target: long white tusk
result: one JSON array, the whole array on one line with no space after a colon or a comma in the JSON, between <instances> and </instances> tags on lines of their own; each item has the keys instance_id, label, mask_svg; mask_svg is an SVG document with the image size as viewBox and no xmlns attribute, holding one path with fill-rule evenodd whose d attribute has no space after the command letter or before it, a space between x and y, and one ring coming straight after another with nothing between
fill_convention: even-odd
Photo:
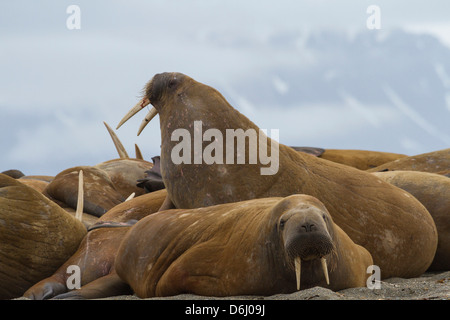
<instances>
[{"instance_id":1,"label":"long white tusk","mask_svg":"<svg viewBox=\"0 0 450 320\"><path fill-rule=\"evenodd\" d=\"M103 122L107 129L112 139L120 158L123 159L128 159L129 157L123 145L116 134L110 127L106 122Z\"/></svg>"},{"instance_id":2,"label":"long white tusk","mask_svg":"<svg viewBox=\"0 0 450 320\"><path fill-rule=\"evenodd\" d=\"M295 269L296 277L297 291L300 290L300 283L301 265L301 261L300 257L296 257L295 260Z\"/></svg>"},{"instance_id":3,"label":"long white tusk","mask_svg":"<svg viewBox=\"0 0 450 320\"><path fill-rule=\"evenodd\" d=\"M155 116L158 112L154 107L153 107L148 113L145 117L143 121L142 121L137 134L139 136L142 131L145 127Z\"/></svg>"},{"instance_id":4,"label":"long white tusk","mask_svg":"<svg viewBox=\"0 0 450 320\"><path fill-rule=\"evenodd\" d=\"M124 123L150 103L149 99L147 97L143 97L132 109L131 108L128 112L122 119L119 123L116 129L116 130Z\"/></svg>"},{"instance_id":5,"label":"long white tusk","mask_svg":"<svg viewBox=\"0 0 450 320\"><path fill-rule=\"evenodd\" d=\"M325 277L327 285L331 284L329 282L329 277L327 267L327 263L325 258L321 258L321 261L322 267Z\"/></svg>"},{"instance_id":6,"label":"long white tusk","mask_svg":"<svg viewBox=\"0 0 450 320\"><path fill-rule=\"evenodd\" d=\"M79 172L78 197L77 204L77 206L75 216L76 220L77 218L81 223L82 219L82 216L84 203L84 199L83 176L83 172L81 169Z\"/></svg>"}]
</instances>

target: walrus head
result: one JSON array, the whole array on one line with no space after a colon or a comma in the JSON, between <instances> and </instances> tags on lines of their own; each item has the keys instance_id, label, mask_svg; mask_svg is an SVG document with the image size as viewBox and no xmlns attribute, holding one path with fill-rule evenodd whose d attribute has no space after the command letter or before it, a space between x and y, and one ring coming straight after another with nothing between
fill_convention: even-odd
<instances>
[{"instance_id":1,"label":"walrus head","mask_svg":"<svg viewBox=\"0 0 450 320\"><path fill-rule=\"evenodd\" d=\"M316 272L317 266L321 266L327 284L329 284L328 272L326 259L335 251L334 240L334 234L331 217L324 205L314 197L303 195L294 195L283 200L281 204L284 208L283 213L279 218L277 226L290 265L294 266L295 270L297 286L298 291L300 288L300 277L302 265L306 263L307 267L305 272Z\"/></svg>"},{"instance_id":2,"label":"walrus head","mask_svg":"<svg viewBox=\"0 0 450 320\"><path fill-rule=\"evenodd\" d=\"M116 130L118 128L141 110L150 104L153 106L143 120L138 131L138 136L145 127L161 110L163 104L164 96L171 96L164 93L172 93L177 90L178 87L181 82L186 80L186 78L191 79L182 73L162 73L160 74L156 74L147 84L144 89L144 96L122 119L117 126Z\"/></svg>"}]
</instances>

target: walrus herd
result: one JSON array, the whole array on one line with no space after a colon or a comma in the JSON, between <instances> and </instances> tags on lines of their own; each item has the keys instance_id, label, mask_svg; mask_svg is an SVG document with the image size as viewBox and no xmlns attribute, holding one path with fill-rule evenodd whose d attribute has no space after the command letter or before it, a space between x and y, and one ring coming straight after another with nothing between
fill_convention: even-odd
<instances>
[{"instance_id":1,"label":"walrus herd","mask_svg":"<svg viewBox=\"0 0 450 320\"><path fill-rule=\"evenodd\" d=\"M143 97L118 124L117 129L143 108L152 105L138 131L139 135L154 116L159 115L161 134L161 153L152 163L144 160L136 145L136 158L131 159L106 123L121 158L90 166L68 168L54 177L25 176L12 170L0 174L0 299L9 299L22 296L32 299L96 298L133 293L142 298L190 293L207 296L270 295L321 286L336 290L366 285L374 266L379 268L381 278L418 276L429 270L450 270L450 181L446 175L450 172L450 149L414 156L373 151L324 149L286 146L277 141L276 131L263 130L229 104L219 91L180 73L156 74L147 84ZM82 223L74 215L81 183L85 185Z\"/></svg>"}]
</instances>

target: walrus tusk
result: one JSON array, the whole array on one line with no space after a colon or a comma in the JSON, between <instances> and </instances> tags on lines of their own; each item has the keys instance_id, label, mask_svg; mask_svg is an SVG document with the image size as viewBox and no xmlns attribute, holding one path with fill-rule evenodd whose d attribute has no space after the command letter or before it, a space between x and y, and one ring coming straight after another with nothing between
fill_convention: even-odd
<instances>
[{"instance_id":1,"label":"walrus tusk","mask_svg":"<svg viewBox=\"0 0 450 320\"><path fill-rule=\"evenodd\" d=\"M128 112L122 119L119 123L116 129L116 130L124 123L150 103L149 99L147 97L143 97L132 109L131 108Z\"/></svg>"},{"instance_id":2,"label":"walrus tusk","mask_svg":"<svg viewBox=\"0 0 450 320\"><path fill-rule=\"evenodd\" d=\"M296 275L297 291L300 290L300 283L301 265L301 261L300 257L296 257L295 260L295 271Z\"/></svg>"},{"instance_id":3,"label":"walrus tusk","mask_svg":"<svg viewBox=\"0 0 450 320\"><path fill-rule=\"evenodd\" d=\"M139 136L142 131L145 127L154 117L158 112L154 107L148 112L148 113L145 117L143 121L142 121L137 134Z\"/></svg>"},{"instance_id":4,"label":"walrus tusk","mask_svg":"<svg viewBox=\"0 0 450 320\"><path fill-rule=\"evenodd\" d=\"M130 195L124 202L128 201L134 198L135 196L135 192L134 192L131 194Z\"/></svg>"},{"instance_id":5,"label":"walrus tusk","mask_svg":"<svg viewBox=\"0 0 450 320\"><path fill-rule=\"evenodd\" d=\"M82 217L84 202L84 198L83 179L83 172L81 169L79 172L78 195L78 197L76 210L75 217L77 219L81 222L82 221Z\"/></svg>"},{"instance_id":6,"label":"walrus tusk","mask_svg":"<svg viewBox=\"0 0 450 320\"><path fill-rule=\"evenodd\" d=\"M112 139L120 158L123 159L128 159L129 157L123 145L120 140L116 134L110 127L106 122L103 122L107 129Z\"/></svg>"},{"instance_id":7,"label":"walrus tusk","mask_svg":"<svg viewBox=\"0 0 450 320\"><path fill-rule=\"evenodd\" d=\"M140 159L142 160L144 159L141 151L137 144L135 144L135 149L136 159Z\"/></svg>"},{"instance_id":8,"label":"walrus tusk","mask_svg":"<svg viewBox=\"0 0 450 320\"><path fill-rule=\"evenodd\" d=\"M322 267L325 277L327 285L331 284L329 282L329 277L328 273L326 260L325 258L321 258L321 261Z\"/></svg>"}]
</instances>

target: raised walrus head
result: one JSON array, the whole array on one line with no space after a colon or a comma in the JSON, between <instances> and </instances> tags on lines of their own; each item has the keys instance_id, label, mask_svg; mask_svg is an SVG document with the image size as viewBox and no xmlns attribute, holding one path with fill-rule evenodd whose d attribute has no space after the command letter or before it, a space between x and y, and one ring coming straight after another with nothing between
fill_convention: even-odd
<instances>
[{"instance_id":1,"label":"raised walrus head","mask_svg":"<svg viewBox=\"0 0 450 320\"><path fill-rule=\"evenodd\" d=\"M153 106L143 120L139 129L138 134L139 135L148 123L153 119L155 115L162 111L162 107L164 104L164 100L170 98L179 87L183 80L190 78L180 73L163 73L161 74L156 74L146 85L144 89L144 97L131 109L129 111L118 124L116 130L118 128L138 112L150 104Z\"/></svg>"}]
</instances>

